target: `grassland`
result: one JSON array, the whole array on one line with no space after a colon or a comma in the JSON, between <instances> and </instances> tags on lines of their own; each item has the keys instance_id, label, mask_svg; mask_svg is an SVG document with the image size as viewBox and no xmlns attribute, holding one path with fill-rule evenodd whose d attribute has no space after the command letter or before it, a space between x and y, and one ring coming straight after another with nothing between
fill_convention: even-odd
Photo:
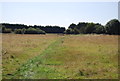
<instances>
[{"instance_id":1,"label":"grassland","mask_svg":"<svg viewBox=\"0 0 120 81\"><path fill-rule=\"evenodd\" d=\"M23 35L7 34L3 34L2 41L3 47L2 51L3 69L3 78L25 79L117 79L118 77L118 36L108 35L63 35L65 36L59 35L31 35Z\"/></svg>"}]
</instances>

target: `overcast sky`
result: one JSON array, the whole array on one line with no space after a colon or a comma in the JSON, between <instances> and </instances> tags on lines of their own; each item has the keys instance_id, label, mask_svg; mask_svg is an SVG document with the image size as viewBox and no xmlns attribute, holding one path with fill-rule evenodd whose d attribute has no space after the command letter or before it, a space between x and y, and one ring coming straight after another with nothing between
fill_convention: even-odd
<instances>
[{"instance_id":1,"label":"overcast sky","mask_svg":"<svg viewBox=\"0 0 120 81\"><path fill-rule=\"evenodd\" d=\"M2 16L1 14L2 20L1 18L0 23L14 23L32 25L44 25L42 26L49 25L54 25L63 26L67 28L71 23L79 24L77 23L82 22L90 22L101 23L103 25L107 24L105 23L112 19L118 19L118 2L1 2L1 8Z\"/></svg>"}]
</instances>

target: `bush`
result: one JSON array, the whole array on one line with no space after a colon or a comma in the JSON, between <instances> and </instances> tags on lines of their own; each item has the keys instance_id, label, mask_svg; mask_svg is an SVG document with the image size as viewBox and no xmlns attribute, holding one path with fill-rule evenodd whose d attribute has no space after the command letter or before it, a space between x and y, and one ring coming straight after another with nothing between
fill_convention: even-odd
<instances>
[{"instance_id":1,"label":"bush","mask_svg":"<svg viewBox=\"0 0 120 81\"><path fill-rule=\"evenodd\" d=\"M2 27L2 33L11 33L12 31L12 30L8 28Z\"/></svg>"},{"instance_id":2,"label":"bush","mask_svg":"<svg viewBox=\"0 0 120 81\"><path fill-rule=\"evenodd\" d=\"M14 33L17 34L44 34L46 33L42 30L41 30L38 28L34 29L36 28L30 28L26 29L24 28L22 29L15 29Z\"/></svg>"},{"instance_id":3,"label":"bush","mask_svg":"<svg viewBox=\"0 0 120 81\"><path fill-rule=\"evenodd\" d=\"M22 29L15 29L14 32L16 34L22 34Z\"/></svg>"},{"instance_id":4,"label":"bush","mask_svg":"<svg viewBox=\"0 0 120 81\"><path fill-rule=\"evenodd\" d=\"M24 34L26 30L25 28L21 29L15 29L14 32L16 34Z\"/></svg>"},{"instance_id":5,"label":"bush","mask_svg":"<svg viewBox=\"0 0 120 81\"><path fill-rule=\"evenodd\" d=\"M34 29L36 28L28 28L27 30L26 28L25 34L44 34L46 33L42 30L38 28Z\"/></svg>"}]
</instances>

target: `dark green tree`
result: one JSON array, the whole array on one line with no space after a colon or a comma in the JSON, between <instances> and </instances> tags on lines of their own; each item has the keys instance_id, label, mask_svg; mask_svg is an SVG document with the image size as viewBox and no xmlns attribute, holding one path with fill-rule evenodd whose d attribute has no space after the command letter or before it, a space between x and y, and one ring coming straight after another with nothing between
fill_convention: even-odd
<instances>
[{"instance_id":1,"label":"dark green tree","mask_svg":"<svg viewBox=\"0 0 120 81\"><path fill-rule=\"evenodd\" d=\"M2 33L2 25L0 23L0 33Z\"/></svg>"},{"instance_id":2,"label":"dark green tree","mask_svg":"<svg viewBox=\"0 0 120 81\"><path fill-rule=\"evenodd\" d=\"M79 22L75 28L79 31L79 34L85 34L85 29L88 23L83 22Z\"/></svg>"},{"instance_id":3,"label":"dark green tree","mask_svg":"<svg viewBox=\"0 0 120 81\"><path fill-rule=\"evenodd\" d=\"M76 24L73 23L71 24L70 25L68 28L74 29L76 25Z\"/></svg>"},{"instance_id":4,"label":"dark green tree","mask_svg":"<svg viewBox=\"0 0 120 81\"><path fill-rule=\"evenodd\" d=\"M70 28L68 28L65 32L65 34L75 34L74 30Z\"/></svg>"},{"instance_id":5,"label":"dark green tree","mask_svg":"<svg viewBox=\"0 0 120 81\"><path fill-rule=\"evenodd\" d=\"M26 28L24 29L32 28L36 28L34 29L38 28L46 32L47 33L62 33L66 30L65 27L53 26L39 26L41 25L37 26L38 25L30 26L32 25L28 26L23 24L13 24L5 23L1 23L2 26L6 26L4 27L10 29L13 31L15 31L15 29L21 29ZM23 32L24 34L24 31Z\"/></svg>"},{"instance_id":6,"label":"dark green tree","mask_svg":"<svg viewBox=\"0 0 120 81\"><path fill-rule=\"evenodd\" d=\"M74 34L79 34L80 33L78 29L76 28L74 28Z\"/></svg>"},{"instance_id":7,"label":"dark green tree","mask_svg":"<svg viewBox=\"0 0 120 81\"><path fill-rule=\"evenodd\" d=\"M95 25L95 28L94 33L99 34L105 34L105 30L104 26L100 25L102 24L99 24Z\"/></svg>"},{"instance_id":8,"label":"dark green tree","mask_svg":"<svg viewBox=\"0 0 120 81\"><path fill-rule=\"evenodd\" d=\"M106 33L109 34L117 35L120 34L120 23L117 19L113 19L109 21L108 21L106 25L105 24Z\"/></svg>"},{"instance_id":9,"label":"dark green tree","mask_svg":"<svg viewBox=\"0 0 120 81\"><path fill-rule=\"evenodd\" d=\"M94 33L95 29L95 24L93 23L88 23L85 29L85 33L88 34Z\"/></svg>"}]
</instances>

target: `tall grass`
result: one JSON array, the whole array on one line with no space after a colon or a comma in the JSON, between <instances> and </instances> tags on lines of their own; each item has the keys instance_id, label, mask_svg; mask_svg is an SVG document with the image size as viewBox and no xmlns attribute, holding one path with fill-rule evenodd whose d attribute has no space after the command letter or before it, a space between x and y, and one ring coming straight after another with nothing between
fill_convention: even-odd
<instances>
[{"instance_id":1,"label":"tall grass","mask_svg":"<svg viewBox=\"0 0 120 81\"><path fill-rule=\"evenodd\" d=\"M100 79L117 79L118 77L118 36L108 35L67 35L63 36L55 35L4 35L3 44L3 50L7 50L7 51L6 55L3 55L3 68L5 68L3 77L6 78L11 78L34 79ZM17 64L20 65L18 64L19 62L22 66L18 66L16 65L15 70L13 69L14 65L12 64ZM12 76L9 74L12 68L14 72ZM8 57L10 59L5 59ZM14 62L17 60L18 60L18 62ZM7 66L8 67L10 68L8 70ZM10 41L9 43L7 42Z\"/></svg>"},{"instance_id":2,"label":"tall grass","mask_svg":"<svg viewBox=\"0 0 120 81\"><path fill-rule=\"evenodd\" d=\"M3 78L7 77L12 76L12 75L17 69L18 68L24 63L29 60L40 54L41 54L41 52L47 48L47 46L53 42L58 38L58 36L52 35L25 35L9 34L3 34L2 37L2 59L3 63L2 61L3 65Z\"/></svg>"}]
</instances>

